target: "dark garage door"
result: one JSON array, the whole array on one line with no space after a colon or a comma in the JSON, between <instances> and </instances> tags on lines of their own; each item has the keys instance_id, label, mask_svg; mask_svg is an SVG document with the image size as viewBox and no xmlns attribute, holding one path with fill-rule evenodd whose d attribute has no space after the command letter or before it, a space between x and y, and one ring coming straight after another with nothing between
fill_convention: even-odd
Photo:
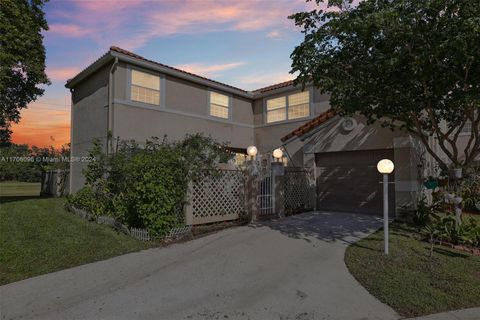
<instances>
[{"instance_id":1,"label":"dark garage door","mask_svg":"<svg viewBox=\"0 0 480 320\"><path fill-rule=\"evenodd\" d=\"M377 171L376 166L379 160L386 158L393 160L393 150L370 150L366 151L349 151L339 152L317 153L316 156L317 175L316 179L317 195L317 208L321 210L342 211L375 214L381 215L383 211L383 200L382 177ZM390 214L393 214L394 204L394 184L389 184L389 206ZM389 175L390 181L394 181L394 174Z\"/></svg>"}]
</instances>

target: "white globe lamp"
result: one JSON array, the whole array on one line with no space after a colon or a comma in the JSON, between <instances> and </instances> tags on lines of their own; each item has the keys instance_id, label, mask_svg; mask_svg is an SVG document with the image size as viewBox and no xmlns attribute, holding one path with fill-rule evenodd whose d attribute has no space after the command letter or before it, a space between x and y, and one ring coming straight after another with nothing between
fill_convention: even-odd
<instances>
[{"instance_id":1,"label":"white globe lamp","mask_svg":"<svg viewBox=\"0 0 480 320\"><path fill-rule=\"evenodd\" d=\"M256 147L252 145L247 148L247 153L250 157L254 158L257 154L258 151Z\"/></svg>"},{"instance_id":2,"label":"white globe lamp","mask_svg":"<svg viewBox=\"0 0 480 320\"><path fill-rule=\"evenodd\" d=\"M273 151L273 157L279 161L280 161L280 160L283 156L283 151L279 148L278 148Z\"/></svg>"},{"instance_id":3,"label":"white globe lamp","mask_svg":"<svg viewBox=\"0 0 480 320\"><path fill-rule=\"evenodd\" d=\"M394 164L391 160L387 159L383 159L379 161L377 165L377 170L382 174L389 174L393 172L394 168Z\"/></svg>"}]
</instances>

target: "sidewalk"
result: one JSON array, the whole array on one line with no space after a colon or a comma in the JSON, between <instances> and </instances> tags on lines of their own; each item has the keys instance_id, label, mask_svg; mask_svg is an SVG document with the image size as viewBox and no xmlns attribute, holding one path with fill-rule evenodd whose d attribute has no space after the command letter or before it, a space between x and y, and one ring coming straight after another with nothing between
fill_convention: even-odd
<instances>
[{"instance_id":1,"label":"sidewalk","mask_svg":"<svg viewBox=\"0 0 480 320\"><path fill-rule=\"evenodd\" d=\"M480 308L471 308L469 309L465 309L453 311L442 313L435 314L422 317L411 318L410 320L480 320Z\"/></svg>"}]
</instances>

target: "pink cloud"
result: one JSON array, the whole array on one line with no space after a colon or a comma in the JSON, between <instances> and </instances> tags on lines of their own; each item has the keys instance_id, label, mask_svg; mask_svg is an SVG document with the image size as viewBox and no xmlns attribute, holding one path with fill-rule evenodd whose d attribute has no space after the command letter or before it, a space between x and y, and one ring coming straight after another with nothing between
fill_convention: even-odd
<instances>
[{"instance_id":1,"label":"pink cloud","mask_svg":"<svg viewBox=\"0 0 480 320\"><path fill-rule=\"evenodd\" d=\"M187 64L175 65L176 68L196 74L200 75L209 76L216 76L222 71L229 70L246 64L243 62L232 62L234 63L216 64L193 63Z\"/></svg>"},{"instance_id":2,"label":"pink cloud","mask_svg":"<svg viewBox=\"0 0 480 320\"><path fill-rule=\"evenodd\" d=\"M235 85L241 88L248 90L253 90L261 88L267 86L287 81L295 79L296 76L288 73L260 73L258 74L253 74L246 76L241 77L236 81Z\"/></svg>"},{"instance_id":3,"label":"pink cloud","mask_svg":"<svg viewBox=\"0 0 480 320\"><path fill-rule=\"evenodd\" d=\"M48 68L47 70L47 74L51 81L65 81L73 77L81 71L81 69L77 67L62 67L58 68Z\"/></svg>"},{"instance_id":4,"label":"pink cloud","mask_svg":"<svg viewBox=\"0 0 480 320\"><path fill-rule=\"evenodd\" d=\"M88 35L90 32L90 30L79 25L73 24L52 24L49 26L49 30L48 32L59 35L65 37L79 38Z\"/></svg>"},{"instance_id":5,"label":"pink cloud","mask_svg":"<svg viewBox=\"0 0 480 320\"><path fill-rule=\"evenodd\" d=\"M180 34L195 34L219 31L242 31L247 32L271 29L278 30L291 30L295 28L292 21L288 20L287 16L295 12L311 9L311 3L305 3L305 0L265 1L258 0L240 1L194 0L160 2L156 1L140 0L118 1L92 1L74 0L75 5L78 9L71 13L69 17L64 17L70 23L53 25L51 33L63 36L78 37L87 37L96 41L100 46L105 47L114 43L126 49L133 50L156 38Z\"/></svg>"},{"instance_id":6,"label":"pink cloud","mask_svg":"<svg viewBox=\"0 0 480 320\"><path fill-rule=\"evenodd\" d=\"M270 31L272 32L268 32L267 35L268 38L277 39L281 38L282 36L280 32L278 31Z\"/></svg>"},{"instance_id":7,"label":"pink cloud","mask_svg":"<svg viewBox=\"0 0 480 320\"><path fill-rule=\"evenodd\" d=\"M80 8L93 12L98 12L103 13L115 10L130 8L135 7L148 2L148 1L143 0L137 1L139 0L119 0L121 1L111 0L102 1L96 0L74 0L75 5Z\"/></svg>"},{"instance_id":8,"label":"pink cloud","mask_svg":"<svg viewBox=\"0 0 480 320\"><path fill-rule=\"evenodd\" d=\"M299 4L305 1L278 1L274 2L266 1L249 1L229 2L205 0L203 1L187 1L169 11L153 11L148 14L149 18L148 29L144 37L162 36L180 33L200 33L205 32L230 30L235 31L253 31L263 29L270 26L292 24L287 18L288 15L298 10Z\"/></svg>"}]
</instances>

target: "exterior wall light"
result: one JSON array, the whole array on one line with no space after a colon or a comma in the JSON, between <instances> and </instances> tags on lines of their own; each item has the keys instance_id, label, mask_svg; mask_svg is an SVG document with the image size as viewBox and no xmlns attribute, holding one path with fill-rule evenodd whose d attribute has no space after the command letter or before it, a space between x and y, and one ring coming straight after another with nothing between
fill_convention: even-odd
<instances>
[{"instance_id":1,"label":"exterior wall light","mask_svg":"<svg viewBox=\"0 0 480 320\"><path fill-rule=\"evenodd\" d=\"M273 151L273 157L277 159L277 161L281 161L279 160L281 159L283 155L283 151L279 148L278 148Z\"/></svg>"},{"instance_id":2,"label":"exterior wall light","mask_svg":"<svg viewBox=\"0 0 480 320\"><path fill-rule=\"evenodd\" d=\"M255 158L255 155L256 157L258 151L256 147L252 145L252 146L247 147L247 153L250 157Z\"/></svg>"},{"instance_id":3,"label":"exterior wall light","mask_svg":"<svg viewBox=\"0 0 480 320\"><path fill-rule=\"evenodd\" d=\"M256 160L256 156L258 151L256 146L255 146L252 145L247 147L247 154L250 158L249 162L248 160L247 163L247 167L252 177L255 177L259 175L258 166L258 161Z\"/></svg>"},{"instance_id":4,"label":"exterior wall light","mask_svg":"<svg viewBox=\"0 0 480 320\"><path fill-rule=\"evenodd\" d=\"M388 174L392 173L394 169L394 164L391 160L387 159L383 159L378 162L377 166L377 170L383 175L383 211L384 233L384 252L387 256L389 252L389 243L388 226L389 220L388 213L389 209L388 200Z\"/></svg>"}]
</instances>

